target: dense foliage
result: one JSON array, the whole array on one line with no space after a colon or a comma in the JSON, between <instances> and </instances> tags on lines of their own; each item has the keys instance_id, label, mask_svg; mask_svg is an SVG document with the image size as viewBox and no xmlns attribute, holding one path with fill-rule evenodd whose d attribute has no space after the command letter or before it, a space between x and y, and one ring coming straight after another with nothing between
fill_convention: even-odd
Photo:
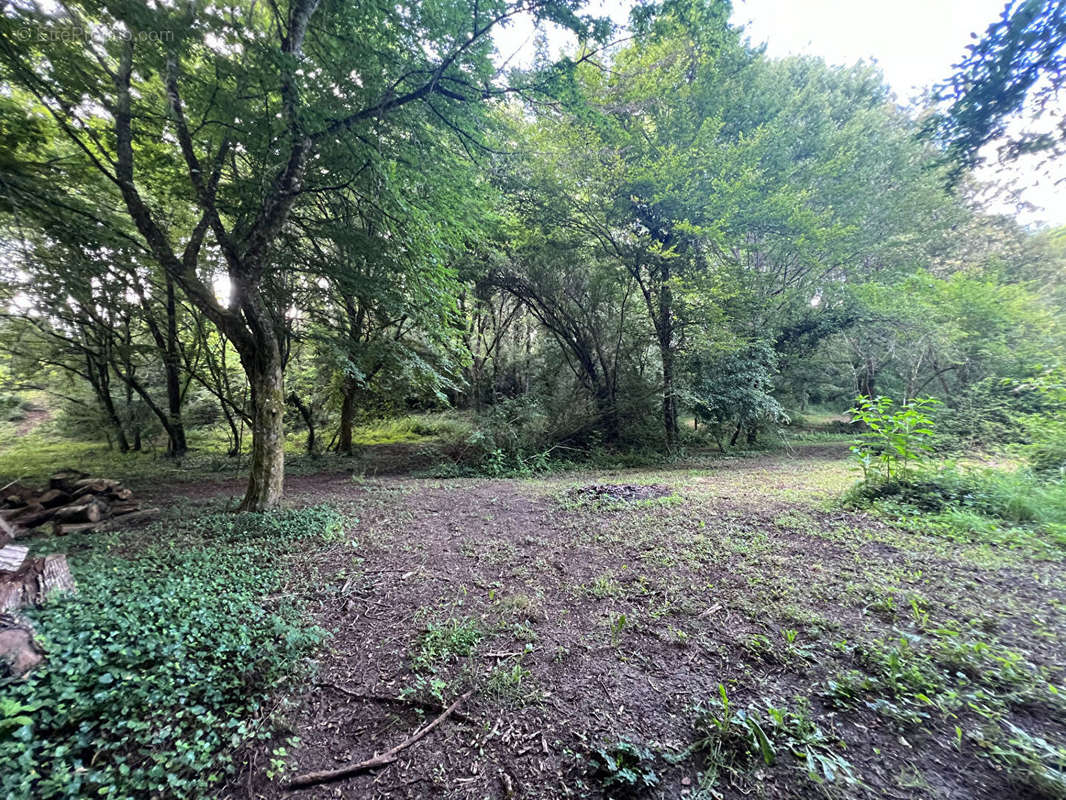
<instances>
[{"instance_id":1,"label":"dense foliage","mask_svg":"<svg viewBox=\"0 0 1066 800\"><path fill-rule=\"evenodd\" d=\"M242 745L273 734L273 726L264 723L271 713L272 693L281 682L298 676L324 632L307 626L296 603L271 598L285 585L285 559L306 540L337 538L343 519L330 508L311 508L272 515L208 515L185 525L171 524L146 533L164 534L166 542L141 549L109 552L96 539L92 550L75 558L78 597L54 601L32 615L48 649L48 663L23 681L4 685L0 705L0 757L8 766L0 777L0 790L9 798L151 797L156 796L197 798L220 788L232 775Z\"/></svg>"},{"instance_id":2,"label":"dense foliage","mask_svg":"<svg viewBox=\"0 0 1066 800\"><path fill-rule=\"evenodd\" d=\"M986 214L977 203L971 155L1060 55L1061 4L1015 3L970 54L952 111L902 107L873 66L835 67L813 58L772 59L746 42L724 1L678 0L637 6L624 34L567 1L478 4L457 0L369 9L297 0L278 7L240 2L224 11L211 4L69 3L56 10L18 5L0 20L3 132L1 381L17 406L30 391L48 397L56 432L126 452L159 448L176 457L224 439L230 457L252 456L245 508L267 508L280 501L286 433L310 454L358 452L356 427L375 418L453 407L476 416L457 457L495 473L532 470L600 448L675 451L689 443L747 447L816 406L842 411L854 397L937 398L937 451L1037 444L1056 435L1048 395L1030 388L1062 363L1065 238ZM555 59L542 41L527 68L498 68L492 34L522 16L570 30L576 39ZM922 137L933 118L977 139ZM984 97L1006 93L1011 101L994 108Z\"/></svg>"}]
</instances>

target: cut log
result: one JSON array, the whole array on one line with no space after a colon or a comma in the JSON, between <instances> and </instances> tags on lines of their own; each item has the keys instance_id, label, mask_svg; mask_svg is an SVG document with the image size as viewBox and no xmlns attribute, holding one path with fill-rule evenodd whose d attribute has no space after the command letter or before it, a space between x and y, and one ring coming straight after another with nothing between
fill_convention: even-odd
<instances>
[{"instance_id":1,"label":"cut log","mask_svg":"<svg viewBox=\"0 0 1066 800\"><path fill-rule=\"evenodd\" d=\"M73 498L70 494L59 489L49 489L38 497L36 502L45 508L52 508L65 505L71 502Z\"/></svg>"},{"instance_id":2,"label":"cut log","mask_svg":"<svg viewBox=\"0 0 1066 800\"><path fill-rule=\"evenodd\" d=\"M27 513L29 506L23 505L19 507L0 510L0 519L7 521L12 521L22 514Z\"/></svg>"},{"instance_id":3,"label":"cut log","mask_svg":"<svg viewBox=\"0 0 1066 800\"><path fill-rule=\"evenodd\" d=\"M53 522L53 534L61 536L73 533L93 531L100 527L101 522L95 522L71 523L63 523Z\"/></svg>"},{"instance_id":4,"label":"cut log","mask_svg":"<svg viewBox=\"0 0 1066 800\"><path fill-rule=\"evenodd\" d=\"M74 482L74 493L76 497L91 493L92 494L107 494L115 492L123 488L119 482L109 479L91 478L87 478Z\"/></svg>"},{"instance_id":5,"label":"cut log","mask_svg":"<svg viewBox=\"0 0 1066 800\"><path fill-rule=\"evenodd\" d=\"M14 615L0 613L0 674L20 679L43 660L44 652L35 640L33 627L28 621Z\"/></svg>"},{"instance_id":6,"label":"cut log","mask_svg":"<svg viewBox=\"0 0 1066 800\"><path fill-rule=\"evenodd\" d=\"M24 546L11 545L7 545L0 549L0 572L7 573L13 573L20 570L28 557L29 548Z\"/></svg>"},{"instance_id":7,"label":"cut log","mask_svg":"<svg viewBox=\"0 0 1066 800\"><path fill-rule=\"evenodd\" d=\"M53 474L49 481L49 489L59 489L69 493L72 493L76 487L74 483L88 477L87 473L76 470L63 470Z\"/></svg>"},{"instance_id":8,"label":"cut log","mask_svg":"<svg viewBox=\"0 0 1066 800\"><path fill-rule=\"evenodd\" d=\"M31 605L40 605L51 595L59 591L75 591L75 585L65 555L53 554L40 558L27 558L16 572L0 573L0 612L8 611Z\"/></svg>"},{"instance_id":9,"label":"cut log","mask_svg":"<svg viewBox=\"0 0 1066 800\"><path fill-rule=\"evenodd\" d=\"M112 517L122 516L139 510L139 505L135 502L119 502L111 504L110 513Z\"/></svg>"},{"instance_id":10,"label":"cut log","mask_svg":"<svg viewBox=\"0 0 1066 800\"><path fill-rule=\"evenodd\" d=\"M25 501L21 495L15 494L9 494L4 499L4 503L5 508L13 508L25 505Z\"/></svg>"},{"instance_id":11,"label":"cut log","mask_svg":"<svg viewBox=\"0 0 1066 800\"><path fill-rule=\"evenodd\" d=\"M74 592L76 587L67 562L66 556L62 554L50 554L41 559L34 560L43 563L39 564L39 571L37 577L38 589L36 602L40 604L54 592Z\"/></svg>"},{"instance_id":12,"label":"cut log","mask_svg":"<svg viewBox=\"0 0 1066 800\"><path fill-rule=\"evenodd\" d=\"M98 522L104 517L107 510L107 504L93 496L77 504L68 505L54 510L54 520L61 523L66 522Z\"/></svg>"},{"instance_id":13,"label":"cut log","mask_svg":"<svg viewBox=\"0 0 1066 800\"><path fill-rule=\"evenodd\" d=\"M24 529L32 529L48 521L57 513L59 509L44 509L38 507L38 510L33 510L23 514L9 521L13 524Z\"/></svg>"}]
</instances>

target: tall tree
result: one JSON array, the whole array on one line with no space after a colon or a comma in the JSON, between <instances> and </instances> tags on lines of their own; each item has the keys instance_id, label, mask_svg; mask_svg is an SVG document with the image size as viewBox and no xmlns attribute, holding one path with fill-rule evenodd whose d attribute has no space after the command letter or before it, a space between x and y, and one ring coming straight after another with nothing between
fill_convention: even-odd
<instances>
[{"instance_id":1,"label":"tall tree","mask_svg":"<svg viewBox=\"0 0 1066 800\"><path fill-rule=\"evenodd\" d=\"M23 118L49 117L55 135L64 139L74 163L37 158L41 153L5 153L3 161L33 161L55 186L70 186L70 172L94 170L103 175L155 262L234 345L251 386L253 444L248 487L240 508L258 511L276 506L283 495L284 321L289 298L277 294L279 238L296 206L312 195L335 190L368 169L384 170L393 141L417 135L428 119L454 130L469 130L482 102L517 87L502 86L491 59L493 30L523 12L587 34L593 22L575 15L576 0L410 2L390 5L302 0L265 4L244 0L222 6L202 0L154 4L125 0L105 4L75 0L54 6L18 5L0 17L0 78L36 102L23 108ZM220 269L227 274L233 291L228 304L217 299L211 280ZM21 198L22 205L54 214L57 204ZM66 193L53 191L48 198L65 204Z\"/></svg>"}]
</instances>

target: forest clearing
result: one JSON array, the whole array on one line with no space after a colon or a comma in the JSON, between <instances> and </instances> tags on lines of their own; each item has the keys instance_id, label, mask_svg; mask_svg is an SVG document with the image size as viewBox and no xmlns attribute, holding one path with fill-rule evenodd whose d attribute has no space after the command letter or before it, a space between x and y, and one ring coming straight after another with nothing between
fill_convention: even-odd
<instances>
[{"instance_id":1,"label":"forest clearing","mask_svg":"<svg viewBox=\"0 0 1066 800\"><path fill-rule=\"evenodd\" d=\"M272 800L309 798L1066 800L1066 63L1066 0L106 0L0 1L0 796L18 800Z\"/></svg>"},{"instance_id":2,"label":"forest clearing","mask_svg":"<svg viewBox=\"0 0 1066 800\"><path fill-rule=\"evenodd\" d=\"M47 605L36 616L52 655L74 671L41 679L49 695L99 692L106 676L116 676L113 690L89 694L63 726L91 714L96 747L121 763L131 743L107 723L135 701L154 741L195 747L201 722L184 714L212 707L209 690L193 678L212 675L222 645L225 664L268 670L254 681L280 681L281 695L244 713L274 725L235 754L236 771L217 790L234 797L559 797L616 796L985 798L1058 796L1054 740L1064 732L1062 638L1066 628L1066 544L1026 526L986 520L984 525L898 508L879 514L840 503L856 479L843 436L825 434L766 452L694 455L662 467L568 471L537 478L446 478L403 475L395 445L368 445L365 464L388 473L314 472L289 478L287 509L276 521L247 522L224 512L240 498L239 478L197 479L197 473L130 479L141 501L167 510L150 526L34 540L36 550L68 552L87 611ZM303 775L359 763L407 739L459 697L466 698L447 720L387 765L294 790L287 783ZM213 601L173 632L144 592L179 603ZM180 648L180 663L146 665L137 647ZM204 742L203 760L180 769L199 787L216 757ZM284 630L247 628L244 613L275 613ZM109 656L82 663L85 629ZM280 634L286 644L275 655L242 652L241 641L271 648ZM747 725L756 720L773 754L768 765ZM257 563L252 583L243 583L248 558ZM175 684L156 687L157 670ZM139 669L151 683L129 681Z\"/></svg>"}]
</instances>

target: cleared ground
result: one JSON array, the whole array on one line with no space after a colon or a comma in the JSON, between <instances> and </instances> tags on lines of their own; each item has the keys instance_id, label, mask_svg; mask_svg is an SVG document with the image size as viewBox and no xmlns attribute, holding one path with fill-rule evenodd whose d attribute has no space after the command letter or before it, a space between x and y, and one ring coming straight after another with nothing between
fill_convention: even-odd
<instances>
[{"instance_id":1,"label":"cleared ground","mask_svg":"<svg viewBox=\"0 0 1066 800\"><path fill-rule=\"evenodd\" d=\"M544 480L419 479L312 474L288 481L291 504L334 504L350 517L349 542L309 554L297 584L310 595L315 622L332 632L312 682L283 714L299 742L288 747L286 775L336 767L393 747L463 692L475 691L452 717L382 770L292 793L296 797L583 797L587 796L981 798L1057 796L1046 769L1055 756L1034 757L1042 740L1063 740L1063 635L1066 585L1058 554L906 531L865 513L840 510L835 500L854 479L841 445L808 445L788 453L703 462L697 467L603 473L570 473ZM264 776L271 757L269 746L256 754L241 789L255 797L290 795ZM177 488L197 505L238 487L214 483ZM760 719L773 759L760 750L743 719ZM583 491L582 486L655 484L655 491Z\"/></svg>"}]
</instances>

